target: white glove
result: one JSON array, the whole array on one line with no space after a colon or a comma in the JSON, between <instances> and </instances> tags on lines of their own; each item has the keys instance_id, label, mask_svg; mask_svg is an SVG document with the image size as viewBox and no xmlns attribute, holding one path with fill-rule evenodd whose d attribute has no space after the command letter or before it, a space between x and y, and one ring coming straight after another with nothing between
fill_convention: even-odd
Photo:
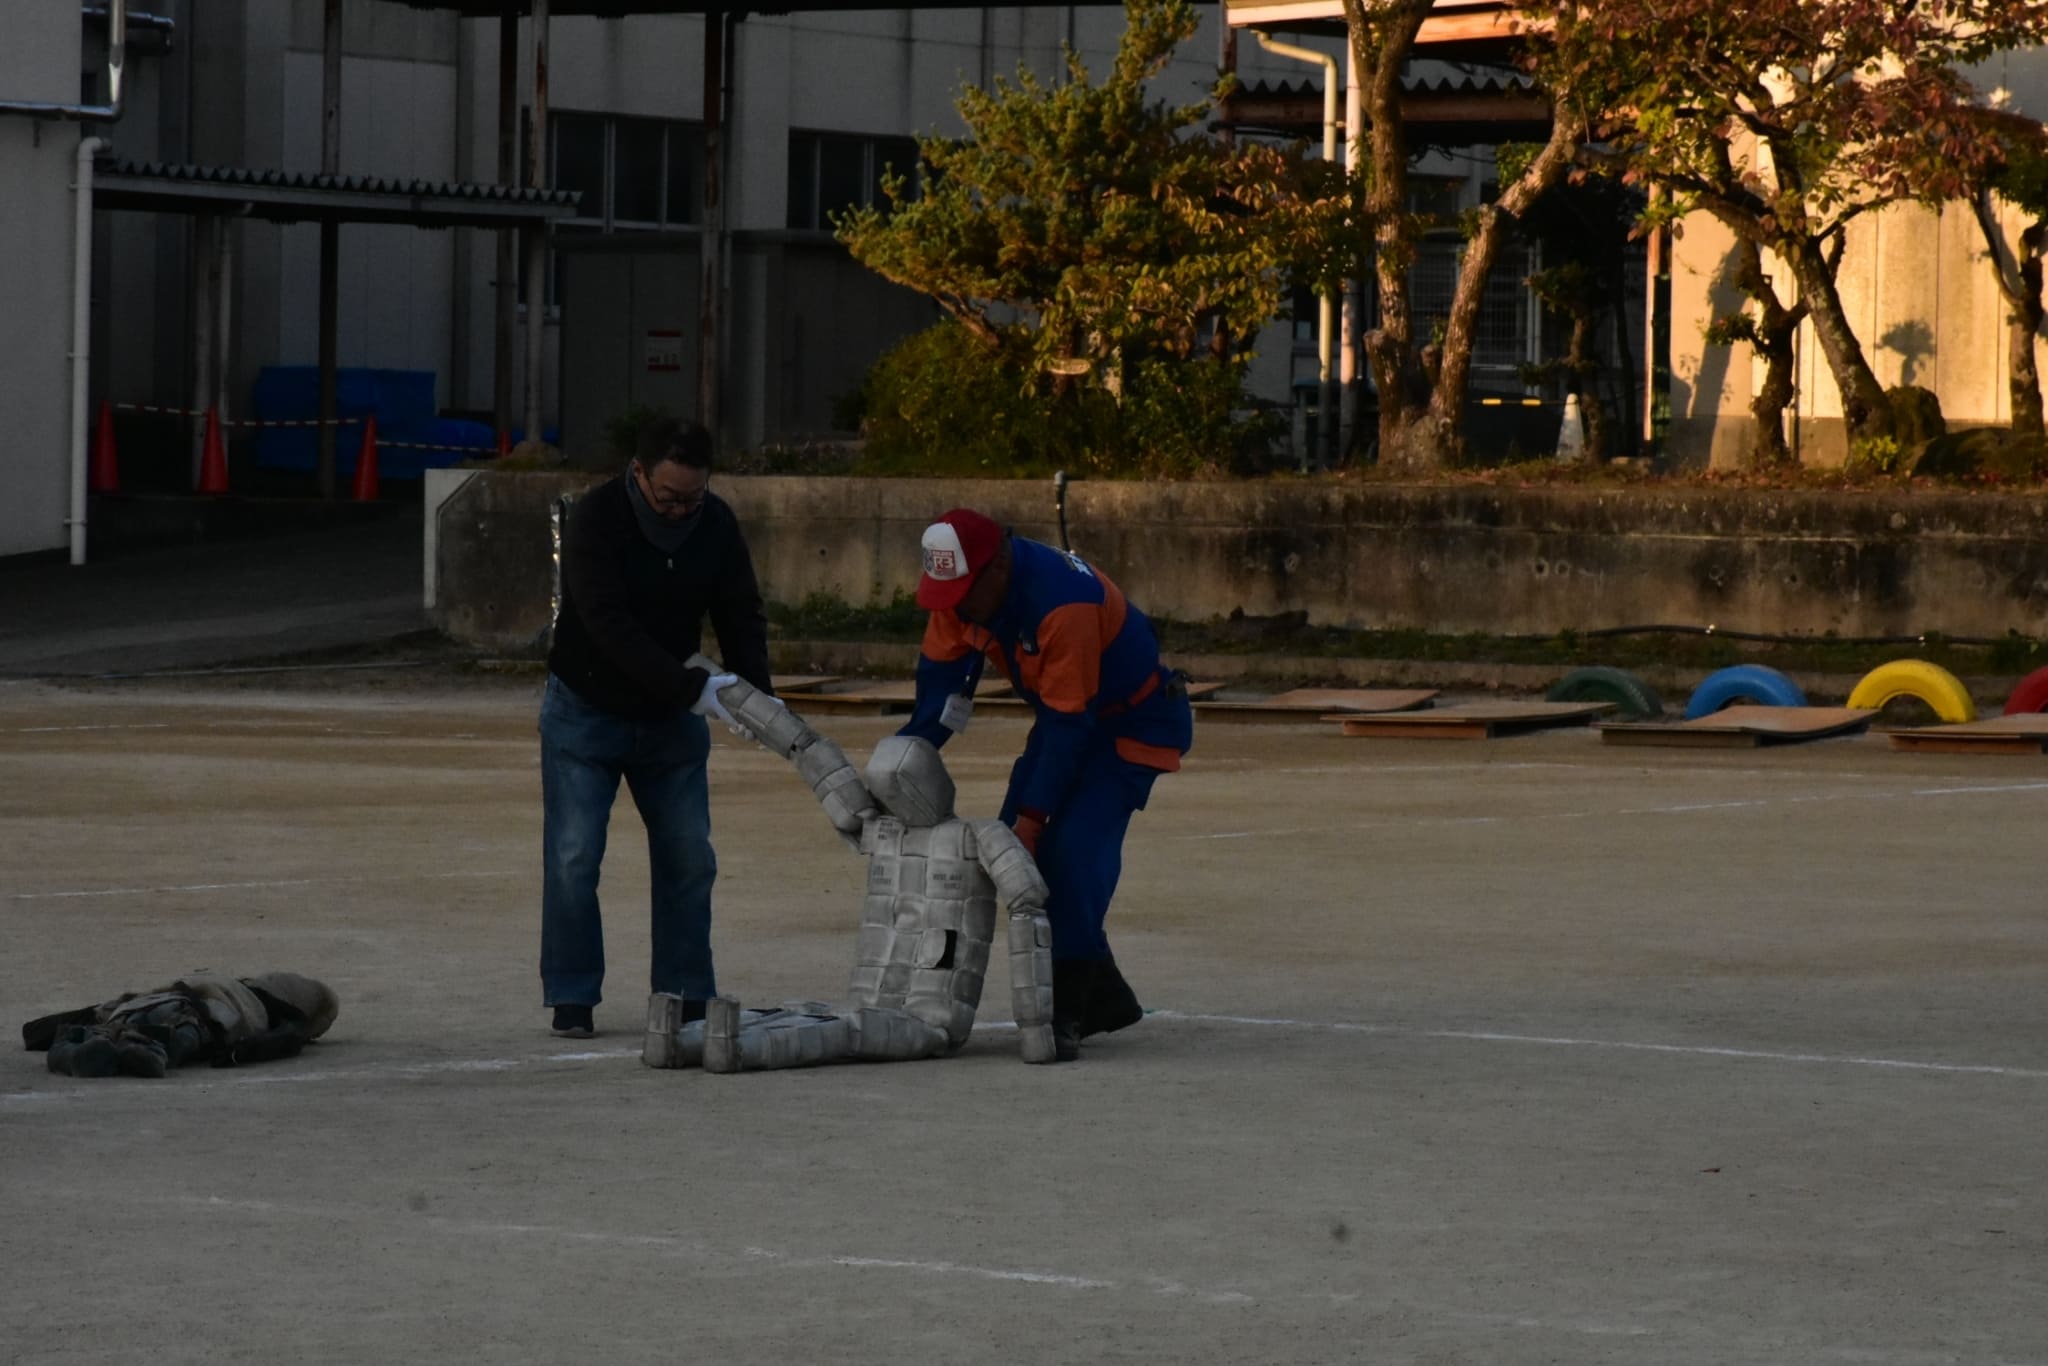
<instances>
[{"instance_id":1,"label":"white glove","mask_svg":"<svg viewBox=\"0 0 2048 1366\"><path fill-rule=\"evenodd\" d=\"M709 718L714 717L722 722L730 729L737 731L741 728L719 701L718 694L721 689L738 681L737 675L730 673L714 674L707 679L696 701L691 704L690 710L695 714Z\"/></svg>"}]
</instances>

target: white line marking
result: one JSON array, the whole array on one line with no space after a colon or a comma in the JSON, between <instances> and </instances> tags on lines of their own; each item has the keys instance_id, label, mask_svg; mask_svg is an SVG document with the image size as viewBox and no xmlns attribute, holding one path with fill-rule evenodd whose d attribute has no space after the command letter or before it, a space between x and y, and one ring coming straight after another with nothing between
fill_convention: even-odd
<instances>
[{"instance_id":1,"label":"white line marking","mask_svg":"<svg viewBox=\"0 0 2048 1366\"><path fill-rule=\"evenodd\" d=\"M1201 1022L1407 1038L1602 1049L1806 1064L1822 1064L1957 1074L1999 1075L2029 1079L2048 1079L2048 1070L1988 1065L1935 1062L1843 1055L1751 1049L1705 1045L1685 1045L1561 1036L1526 1035L1489 1031L1417 1030L1368 1023L1311 1021L1274 1017L1250 1017L1161 1010L1148 1013L1153 1017Z\"/></svg>"},{"instance_id":2,"label":"white line marking","mask_svg":"<svg viewBox=\"0 0 2048 1366\"><path fill-rule=\"evenodd\" d=\"M318 877L209 883L10 893L8 899L18 901L87 898L184 892L349 884L393 881L512 878L529 876L524 870L480 870L419 874L394 874Z\"/></svg>"},{"instance_id":3,"label":"white line marking","mask_svg":"<svg viewBox=\"0 0 2048 1366\"><path fill-rule=\"evenodd\" d=\"M1165 1009L1147 1012L1150 1019L1410 1039L1605 1050L1750 1061L2048 1080L2048 1069L1912 1060L1807 1052L1480 1031L1414 1029L1366 1022L1318 1021L1281 1017L1255 1017ZM212 1080L179 1082L177 1092L202 1092L223 1086L297 1084L390 1077L399 1078L447 1074L505 1072L533 1067L637 1058L642 1050L633 1047L491 1058L451 1059L415 1064L383 1064L297 1071L271 1070L209 1074ZM49 1101L89 1095L139 1094L134 1090L96 1091L92 1086L46 1091L22 1091L0 1095L0 1103ZM977 1035L1015 1030L1014 1021L991 1021L975 1025Z\"/></svg>"},{"instance_id":4,"label":"white line marking","mask_svg":"<svg viewBox=\"0 0 2048 1366\"><path fill-rule=\"evenodd\" d=\"M4 733L26 734L91 731L119 731L169 728L169 723L111 723L103 724L54 725L7 728Z\"/></svg>"}]
</instances>

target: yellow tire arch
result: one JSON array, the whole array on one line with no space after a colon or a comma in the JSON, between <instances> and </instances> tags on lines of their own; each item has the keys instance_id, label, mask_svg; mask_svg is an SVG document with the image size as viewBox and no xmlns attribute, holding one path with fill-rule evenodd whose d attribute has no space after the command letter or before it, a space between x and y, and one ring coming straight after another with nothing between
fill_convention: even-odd
<instances>
[{"instance_id":1,"label":"yellow tire arch","mask_svg":"<svg viewBox=\"0 0 2048 1366\"><path fill-rule=\"evenodd\" d=\"M1954 674L1935 664L1917 660L1902 660L1880 665L1862 678L1851 693L1847 705L1852 708L1879 709L1896 697L1912 696L1926 703L1943 722L1964 723L1976 719L1976 707L1965 686Z\"/></svg>"}]
</instances>

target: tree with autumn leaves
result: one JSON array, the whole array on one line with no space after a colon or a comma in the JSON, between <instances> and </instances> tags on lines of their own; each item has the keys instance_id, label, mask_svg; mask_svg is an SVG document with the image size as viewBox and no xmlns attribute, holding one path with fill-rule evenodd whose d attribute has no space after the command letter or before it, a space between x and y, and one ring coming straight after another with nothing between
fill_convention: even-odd
<instances>
[{"instance_id":1,"label":"tree with autumn leaves","mask_svg":"<svg viewBox=\"0 0 2048 1366\"><path fill-rule=\"evenodd\" d=\"M1657 215L1664 222L1698 211L1723 223L1739 243L1736 281L1755 305L1746 322L1723 326L1757 344L1773 373L1759 406L1789 400L1789 339L1804 313L1839 388L1852 443L1893 435L1893 413L1841 300L1836 277L1849 227L1857 218L1892 204L1966 198L1999 152L1962 69L1995 53L2048 38L2048 10L2033 0L1772 0L1733 5L1720 0L1593 0L1574 24L1533 47L1538 78L1597 110L1586 160L1660 191ZM1759 426L1764 458L1783 458L1775 409ZM1762 268L1766 251L1781 265L1797 296L1781 296L1779 279Z\"/></svg>"},{"instance_id":2,"label":"tree with autumn leaves","mask_svg":"<svg viewBox=\"0 0 2048 1366\"><path fill-rule=\"evenodd\" d=\"M1749 342L1767 365L1754 405L1760 461L1785 461L1780 414L1791 397L1792 337L1810 324L1840 390L1852 443L1890 437L1894 415L1842 301L1836 279L1852 223L1888 205L2021 194L2034 144L1984 114L1963 68L1996 52L2048 39L2048 4L2025 0L1530 0L1515 12L1521 60L1551 99L1552 133L1541 146L1501 149L1498 194L1469 213L1452 304L1439 336L1417 337L1408 281L1417 243L1436 222L1409 210L1401 88L1432 0L1344 0L1349 46L1362 82L1368 131L1355 181L1284 149L1223 142L1199 130L1210 102L1174 106L1149 99L1147 87L1195 25L1186 0L1127 0L1128 31L1111 72L1099 83L1070 55L1067 81L1046 85L1027 71L991 92L968 88L959 99L969 138L922 140L918 195L901 176L888 182L890 205L844 218L839 232L858 258L887 277L929 294L989 356L1001 356L1048 405L1103 391L1120 400L1132 381L1171 363L1241 363L1241 343L1277 314L1287 285L1371 273L1380 309L1363 347L1380 400L1378 458L1391 467L1428 471L1460 458L1473 337L1488 277L1514 221L1570 177L1609 173L1651 192L1647 228L1706 213L1737 239L1733 275L1751 307L1713 324L1716 340ZM2039 279L2040 232L1997 257L2015 316L2014 362L2040 322L2021 296Z\"/></svg>"}]
</instances>

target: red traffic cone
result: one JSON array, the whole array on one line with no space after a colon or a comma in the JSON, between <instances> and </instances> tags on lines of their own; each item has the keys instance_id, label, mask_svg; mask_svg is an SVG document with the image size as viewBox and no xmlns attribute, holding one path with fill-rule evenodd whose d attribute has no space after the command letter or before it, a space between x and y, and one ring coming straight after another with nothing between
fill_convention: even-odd
<instances>
[{"instance_id":1,"label":"red traffic cone","mask_svg":"<svg viewBox=\"0 0 2048 1366\"><path fill-rule=\"evenodd\" d=\"M92 492L110 494L119 492L119 474L111 403L104 399L99 407L92 460L89 473L89 487Z\"/></svg>"},{"instance_id":2,"label":"red traffic cone","mask_svg":"<svg viewBox=\"0 0 2048 1366\"><path fill-rule=\"evenodd\" d=\"M206 423L202 458L197 492L210 495L226 494L229 490L228 470L219 420L215 409L210 406L206 412Z\"/></svg>"},{"instance_id":3,"label":"red traffic cone","mask_svg":"<svg viewBox=\"0 0 2048 1366\"><path fill-rule=\"evenodd\" d=\"M496 455L500 460L509 456L512 450L512 444L509 429L501 427L498 431Z\"/></svg>"},{"instance_id":4,"label":"red traffic cone","mask_svg":"<svg viewBox=\"0 0 2048 1366\"><path fill-rule=\"evenodd\" d=\"M352 497L357 502L375 502L379 495L379 479L377 449L377 431L375 414L366 415L355 468Z\"/></svg>"}]
</instances>

